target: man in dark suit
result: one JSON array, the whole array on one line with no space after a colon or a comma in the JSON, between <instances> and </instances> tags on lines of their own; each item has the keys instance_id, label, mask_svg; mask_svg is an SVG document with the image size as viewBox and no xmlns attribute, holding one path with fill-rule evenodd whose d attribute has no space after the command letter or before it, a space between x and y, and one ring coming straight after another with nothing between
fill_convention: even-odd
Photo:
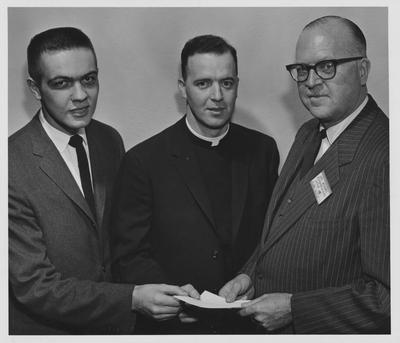
<instances>
[{"instance_id":1,"label":"man in dark suit","mask_svg":"<svg viewBox=\"0 0 400 343\"><path fill-rule=\"evenodd\" d=\"M314 20L303 29L296 46L296 63L286 67L297 84L301 101L315 118L305 123L299 130L275 187L267 213L261 243L240 274L221 289L220 293L230 301L238 297L256 297L239 312L243 316L250 316L266 330L287 333L390 333L389 226L389 164L388 119L367 92L367 79L371 64L366 56L366 42L363 34L357 25L345 18L330 16Z\"/></svg>"},{"instance_id":2,"label":"man in dark suit","mask_svg":"<svg viewBox=\"0 0 400 343\"><path fill-rule=\"evenodd\" d=\"M219 36L206 35L195 37L187 42L181 53L181 65L182 77L178 84L182 95L187 101L187 115L162 132L131 149L124 158L118 180L113 220L115 272L120 282L155 282L190 283L200 292L204 290L215 292L240 269L250 255L259 239L266 209L277 175L279 156L275 142L271 137L230 122L234 110L239 80L237 74L237 57L235 49ZM143 332L199 333L226 332L215 323L203 323L201 319L198 323L173 328L173 323L165 323L165 331L161 326L150 328ZM237 329L234 324L229 326L231 330Z\"/></svg>"},{"instance_id":3,"label":"man in dark suit","mask_svg":"<svg viewBox=\"0 0 400 343\"><path fill-rule=\"evenodd\" d=\"M35 98L41 102L41 108L31 122L9 138L9 334L132 333L137 311L158 320L164 320L176 315L180 310L179 302L171 296L177 294L186 295L186 291L176 286L164 285L140 285L111 283L109 238L110 198L113 184L124 150L122 139L113 128L91 119L95 110L99 88L97 63L94 49L88 37L77 28L54 28L36 35L29 44L28 51L29 86Z\"/></svg>"}]
</instances>

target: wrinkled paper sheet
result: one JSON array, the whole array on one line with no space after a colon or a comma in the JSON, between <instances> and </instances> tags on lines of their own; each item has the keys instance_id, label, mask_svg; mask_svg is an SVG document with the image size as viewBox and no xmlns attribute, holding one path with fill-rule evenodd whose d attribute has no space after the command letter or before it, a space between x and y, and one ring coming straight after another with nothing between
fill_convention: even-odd
<instances>
[{"instance_id":1,"label":"wrinkled paper sheet","mask_svg":"<svg viewBox=\"0 0 400 343\"><path fill-rule=\"evenodd\" d=\"M200 295L200 299L196 299L188 296L183 296L175 295L174 297L188 304L199 307L203 308L216 309L228 309L241 308L242 304L247 302L250 300L237 300L231 303L227 303L224 297L222 297L207 291L205 291Z\"/></svg>"}]
</instances>

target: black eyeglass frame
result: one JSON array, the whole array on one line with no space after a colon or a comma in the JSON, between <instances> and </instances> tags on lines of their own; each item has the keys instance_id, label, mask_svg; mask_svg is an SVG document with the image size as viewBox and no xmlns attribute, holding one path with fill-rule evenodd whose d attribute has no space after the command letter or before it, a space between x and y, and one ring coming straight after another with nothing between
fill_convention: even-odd
<instances>
[{"instance_id":1,"label":"black eyeglass frame","mask_svg":"<svg viewBox=\"0 0 400 343\"><path fill-rule=\"evenodd\" d=\"M313 65L301 63L292 64L286 65L286 68L295 82L303 82L307 80L309 76L310 72L310 70L314 70L317 75L323 80L328 80L332 79L336 76L337 66L337 65L348 62L358 60L365 58L364 56L359 56L355 57L351 57L338 59L329 59L320 61ZM317 66L327 62L331 62L333 64L334 68L334 72L332 76L330 77L325 77L320 75L317 70ZM306 78L303 79L305 80L296 80L291 71L291 70L295 69L296 66L301 66L307 70L307 74Z\"/></svg>"}]
</instances>

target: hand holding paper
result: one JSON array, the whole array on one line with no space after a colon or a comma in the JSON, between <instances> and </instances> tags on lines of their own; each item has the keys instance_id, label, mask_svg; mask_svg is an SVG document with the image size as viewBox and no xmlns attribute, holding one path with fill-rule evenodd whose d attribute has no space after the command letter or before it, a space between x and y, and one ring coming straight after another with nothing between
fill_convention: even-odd
<instances>
[{"instance_id":1,"label":"hand holding paper","mask_svg":"<svg viewBox=\"0 0 400 343\"><path fill-rule=\"evenodd\" d=\"M220 296L225 298L229 304L230 303L239 299L251 299L254 295L254 288L252 284L251 278L246 274L242 274L244 273L238 275L233 279L228 282L220 289L219 294Z\"/></svg>"}]
</instances>

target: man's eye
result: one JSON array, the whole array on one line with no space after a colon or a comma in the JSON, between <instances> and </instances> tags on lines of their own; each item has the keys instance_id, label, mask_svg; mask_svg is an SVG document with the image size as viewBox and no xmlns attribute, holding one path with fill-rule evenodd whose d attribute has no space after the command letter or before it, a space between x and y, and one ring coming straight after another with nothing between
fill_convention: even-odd
<instances>
[{"instance_id":1,"label":"man's eye","mask_svg":"<svg viewBox=\"0 0 400 343\"><path fill-rule=\"evenodd\" d=\"M319 64L319 70L324 71L328 71L333 70L331 69L335 66L334 65L332 61L326 61L324 62Z\"/></svg>"},{"instance_id":2,"label":"man's eye","mask_svg":"<svg viewBox=\"0 0 400 343\"><path fill-rule=\"evenodd\" d=\"M301 65L300 65L296 67L297 74L300 75L306 75L308 72L307 68L305 66Z\"/></svg>"},{"instance_id":3,"label":"man's eye","mask_svg":"<svg viewBox=\"0 0 400 343\"><path fill-rule=\"evenodd\" d=\"M51 83L51 87L56 89L60 89L67 88L69 85L71 83L66 80L57 80L52 82Z\"/></svg>"},{"instance_id":4,"label":"man's eye","mask_svg":"<svg viewBox=\"0 0 400 343\"><path fill-rule=\"evenodd\" d=\"M222 85L223 87L227 89L231 89L234 85L234 81L232 80L223 80Z\"/></svg>"},{"instance_id":5,"label":"man's eye","mask_svg":"<svg viewBox=\"0 0 400 343\"><path fill-rule=\"evenodd\" d=\"M85 76L81 81L84 86L92 86L96 85L97 81L97 76L95 75L87 75L89 76Z\"/></svg>"},{"instance_id":6,"label":"man's eye","mask_svg":"<svg viewBox=\"0 0 400 343\"><path fill-rule=\"evenodd\" d=\"M210 85L210 81L206 80L203 80L196 82L196 86L200 88L200 89L204 89L208 87Z\"/></svg>"}]
</instances>

